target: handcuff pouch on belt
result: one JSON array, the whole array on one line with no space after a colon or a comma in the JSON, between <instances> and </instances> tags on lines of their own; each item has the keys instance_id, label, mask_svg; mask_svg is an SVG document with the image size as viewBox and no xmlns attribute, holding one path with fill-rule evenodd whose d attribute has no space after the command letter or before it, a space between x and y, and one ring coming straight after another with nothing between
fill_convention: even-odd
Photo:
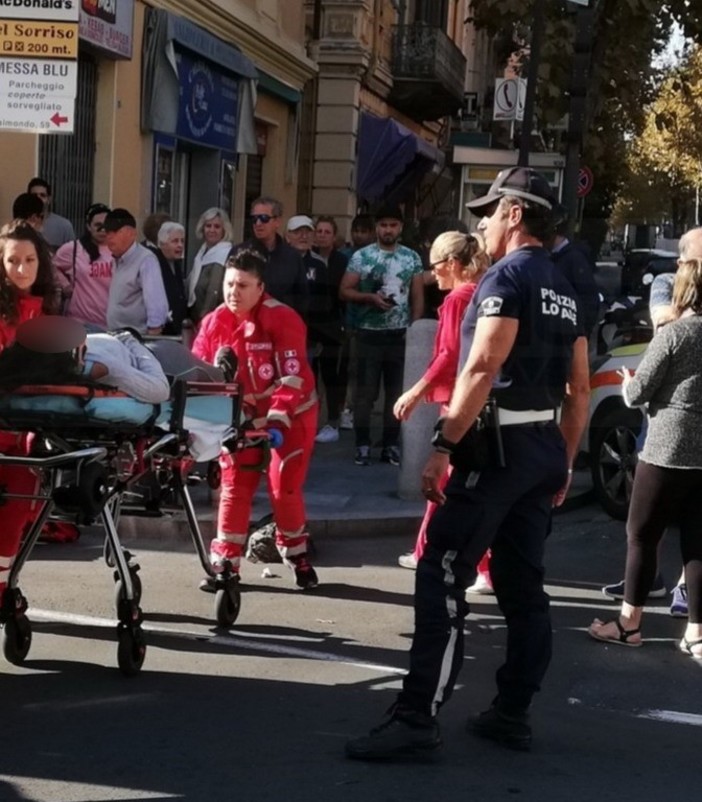
<instances>
[{"instance_id":1,"label":"handcuff pouch on belt","mask_svg":"<svg viewBox=\"0 0 702 802\"><path fill-rule=\"evenodd\" d=\"M490 397L473 424L459 442L452 446L450 450L450 464L457 470L464 473L474 472L497 467L506 467L505 459L496 401ZM435 426L436 435L433 443L441 442L441 434L444 418L440 418Z\"/></svg>"}]
</instances>

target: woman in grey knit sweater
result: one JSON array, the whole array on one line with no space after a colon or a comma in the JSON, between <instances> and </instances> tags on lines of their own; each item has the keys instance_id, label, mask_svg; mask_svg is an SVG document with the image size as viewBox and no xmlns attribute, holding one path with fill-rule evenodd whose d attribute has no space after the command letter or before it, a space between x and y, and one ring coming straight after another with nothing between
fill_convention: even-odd
<instances>
[{"instance_id":1,"label":"woman in grey knit sweater","mask_svg":"<svg viewBox=\"0 0 702 802\"><path fill-rule=\"evenodd\" d=\"M628 646L641 646L640 622L645 601L657 572L657 547L668 525L677 523L680 529L681 549L687 582L689 617L685 633L679 644L681 650L694 658L702 659L702 474L702 258L680 259L673 292L673 311L677 319L667 325L651 342L635 375L626 369L622 370L624 400L629 407L648 404L649 428L636 471L627 525L627 551L625 575L625 593L619 618L608 622L594 621L587 632L596 639Z\"/></svg>"}]
</instances>

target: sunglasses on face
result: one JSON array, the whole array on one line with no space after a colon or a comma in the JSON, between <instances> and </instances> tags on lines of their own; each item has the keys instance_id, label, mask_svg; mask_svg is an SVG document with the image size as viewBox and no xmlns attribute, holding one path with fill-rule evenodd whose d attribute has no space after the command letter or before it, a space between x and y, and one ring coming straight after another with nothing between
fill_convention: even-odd
<instances>
[{"instance_id":1,"label":"sunglasses on face","mask_svg":"<svg viewBox=\"0 0 702 802\"><path fill-rule=\"evenodd\" d=\"M276 219L276 216L267 214L251 214L249 219L252 224L261 223L268 224L271 220Z\"/></svg>"}]
</instances>

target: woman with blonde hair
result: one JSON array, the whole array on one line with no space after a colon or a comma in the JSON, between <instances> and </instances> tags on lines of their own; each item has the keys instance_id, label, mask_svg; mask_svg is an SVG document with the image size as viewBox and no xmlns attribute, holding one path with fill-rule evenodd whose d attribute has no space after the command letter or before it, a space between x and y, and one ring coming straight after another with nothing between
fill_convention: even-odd
<instances>
[{"instance_id":1,"label":"woman with blonde hair","mask_svg":"<svg viewBox=\"0 0 702 802\"><path fill-rule=\"evenodd\" d=\"M678 524L687 591L688 622L679 646L682 652L698 660L702 658L702 464L702 258L689 252L702 253L702 230L696 228L681 239L679 267L675 278L672 305L676 319L666 325L650 343L635 374L623 367L623 396L628 407L648 404L649 428L636 470L627 524L627 551L625 573L624 598L618 618L605 622L595 619L588 630L591 637L605 642L634 647L642 645L640 626L644 605L657 571L657 548L667 526Z\"/></svg>"},{"instance_id":2,"label":"woman with blonde hair","mask_svg":"<svg viewBox=\"0 0 702 802\"><path fill-rule=\"evenodd\" d=\"M429 257L431 269L435 275L439 289L449 291L438 311L438 326L435 337L432 359L422 377L396 400L393 411L398 420L407 420L421 401L442 404L442 415L450 400L456 377L460 348L460 327L466 309L481 277L490 263L481 234L470 234L457 231L449 231L439 235L432 244ZM425 548L427 525L436 507L435 502L428 502L413 552L401 555L398 561L401 567L414 569ZM444 484L450 474L446 473Z\"/></svg>"},{"instance_id":3,"label":"woman with blonde hair","mask_svg":"<svg viewBox=\"0 0 702 802\"><path fill-rule=\"evenodd\" d=\"M197 324L203 317L223 302L222 288L226 261L233 246L233 232L231 223L225 211L217 207L212 207L204 212L198 220L195 233L197 238L204 241L194 258L193 265L188 276L188 308L191 319Z\"/></svg>"}]
</instances>

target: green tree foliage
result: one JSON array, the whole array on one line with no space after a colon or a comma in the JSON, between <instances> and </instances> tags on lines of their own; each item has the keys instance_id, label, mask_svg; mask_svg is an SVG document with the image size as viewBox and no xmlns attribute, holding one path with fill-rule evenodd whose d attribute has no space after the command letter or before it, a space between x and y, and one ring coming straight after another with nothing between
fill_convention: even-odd
<instances>
[{"instance_id":1,"label":"green tree foliage","mask_svg":"<svg viewBox=\"0 0 702 802\"><path fill-rule=\"evenodd\" d=\"M626 163L629 173L616 207L617 218L626 221L633 221L639 218L657 222L663 219L670 219L678 236L688 223L689 206L694 193L702 187L702 47L697 46L684 56L680 63L669 69L663 78L653 101L645 108L643 126L638 136L629 143Z\"/></svg>"},{"instance_id":2,"label":"green tree foliage","mask_svg":"<svg viewBox=\"0 0 702 802\"><path fill-rule=\"evenodd\" d=\"M702 3L698 0L673 0L663 3L659 0L590 0L595 9L586 124L583 146L583 161L592 167L595 177L595 191L589 196L586 211L596 216L608 216L615 197L626 174L626 141L639 132L645 124L643 110L653 97L657 80L651 61L665 46L674 24L678 22L686 36L702 39ZM562 117L568 110L568 90L572 77L575 31L574 6L568 7L564 0L546 0L547 19L544 32L537 93L538 118L544 126ZM522 46L529 41L529 26L533 16L534 0L471 0L472 17L477 27L500 39L512 35L515 51L525 53L521 67L526 73L528 53Z\"/></svg>"}]
</instances>

